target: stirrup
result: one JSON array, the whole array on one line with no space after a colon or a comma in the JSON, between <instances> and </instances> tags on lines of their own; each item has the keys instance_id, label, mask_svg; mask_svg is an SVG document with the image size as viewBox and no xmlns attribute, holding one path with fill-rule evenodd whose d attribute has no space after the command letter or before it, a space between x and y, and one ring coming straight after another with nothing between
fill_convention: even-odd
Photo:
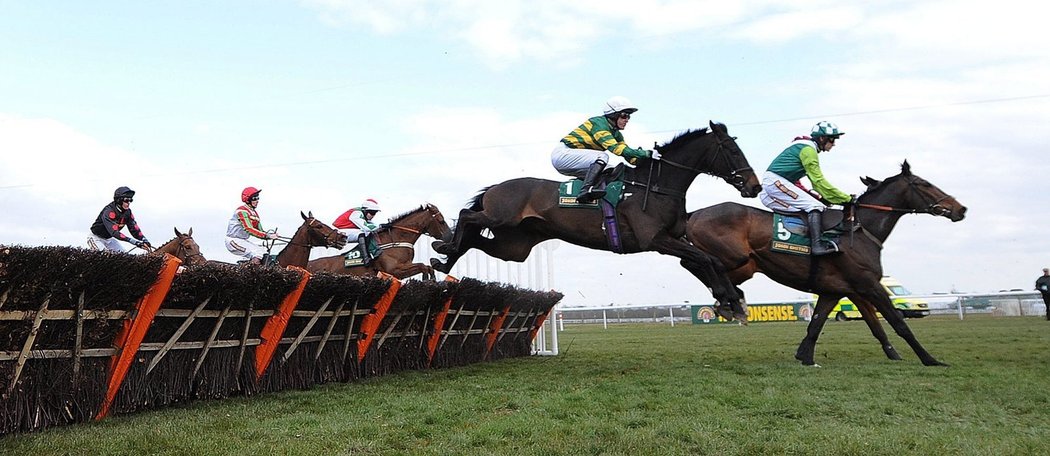
<instances>
[{"instance_id":1,"label":"stirrup","mask_svg":"<svg viewBox=\"0 0 1050 456\"><path fill-rule=\"evenodd\" d=\"M592 203L601 198L605 196L606 191L602 189L597 189L592 186L587 189L583 190L577 197L577 202L581 204L588 204Z\"/></svg>"}]
</instances>

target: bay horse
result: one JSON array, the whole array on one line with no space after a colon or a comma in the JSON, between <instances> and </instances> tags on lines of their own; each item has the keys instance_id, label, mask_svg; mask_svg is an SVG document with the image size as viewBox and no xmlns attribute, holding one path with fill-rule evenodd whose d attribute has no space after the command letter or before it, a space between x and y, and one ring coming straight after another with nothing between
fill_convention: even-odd
<instances>
[{"instance_id":1,"label":"bay horse","mask_svg":"<svg viewBox=\"0 0 1050 456\"><path fill-rule=\"evenodd\" d=\"M381 271L401 279L422 274L424 280L436 280L434 269L429 265L412 262L415 255L414 245L421 235L425 234L439 240L451 241L451 230L439 209L432 204L426 203L413 210L394 217L372 232L382 253L369 265L346 267L345 262L346 253L312 260L307 263L307 270L311 272L327 272L346 275L373 275Z\"/></svg>"},{"instance_id":2,"label":"bay horse","mask_svg":"<svg viewBox=\"0 0 1050 456\"><path fill-rule=\"evenodd\" d=\"M912 173L906 160L901 166L901 173L881 181L868 177L860 179L868 188L858 199L854 209L855 223L860 225L856 232L844 234L839 243L841 254L811 258L807 255L796 255L771 251L773 231L773 214L769 211L728 202L695 211L689 215L687 234L689 241L702 250L720 259L727 266L730 279L738 286L759 271L778 283L803 291L817 293L816 309L794 357L806 365L814 365L814 350L817 339L832 309L843 296L848 297L856 304L874 337L879 341L887 357L893 360L901 360L900 356L889 342L876 314L880 312L897 334L909 344L925 366L945 365L928 353L917 340L879 282L883 274L881 259L882 246L903 214L922 213L945 217L954 222L962 221L967 209L954 198L924 179Z\"/></svg>"},{"instance_id":3,"label":"bay horse","mask_svg":"<svg viewBox=\"0 0 1050 456\"><path fill-rule=\"evenodd\" d=\"M192 237L192 228L186 233L181 233L176 226L174 230L176 237L153 250L152 254L171 254L182 261L182 265L187 266L202 264L208 262L201 253L198 245Z\"/></svg>"},{"instance_id":4,"label":"bay horse","mask_svg":"<svg viewBox=\"0 0 1050 456\"><path fill-rule=\"evenodd\" d=\"M312 211L308 214L300 213L304 221L291 238L280 239L288 244L276 257L277 264L282 267L294 266L306 268L309 258L310 249L314 247L326 247L343 248L346 244L346 237L339 231L314 218Z\"/></svg>"},{"instance_id":5,"label":"bay horse","mask_svg":"<svg viewBox=\"0 0 1050 456\"><path fill-rule=\"evenodd\" d=\"M635 168L627 168L623 178L625 199L616 207L617 225L622 243L622 253L653 251L679 258L682 266L708 286L720 305L716 309L721 315L746 319L736 290L719 261L685 241L686 192L699 174L704 173L719 177L737 189L743 197L756 197L761 186L746 158L724 124L709 122L709 128L688 131L657 148L663 159L638 158ZM431 260L436 270L448 273L457 260L472 247L498 259L523 262L536 244L554 238L592 249L612 251L604 233L602 211L591 208L559 208L559 189L561 182L535 178L516 178L482 189L460 213L451 242L434 244L435 251L448 256L446 262ZM481 234L486 228L491 236Z\"/></svg>"}]
</instances>

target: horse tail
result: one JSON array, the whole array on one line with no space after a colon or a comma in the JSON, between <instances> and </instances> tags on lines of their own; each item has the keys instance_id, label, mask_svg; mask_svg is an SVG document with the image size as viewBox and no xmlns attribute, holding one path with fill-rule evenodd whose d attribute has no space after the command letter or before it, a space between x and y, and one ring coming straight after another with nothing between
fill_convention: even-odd
<instances>
[{"instance_id":1,"label":"horse tail","mask_svg":"<svg viewBox=\"0 0 1050 456\"><path fill-rule=\"evenodd\" d=\"M483 204L483 198L486 192L494 186L490 186L482 189L469 201L467 208L478 213L484 209Z\"/></svg>"}]
</instances>

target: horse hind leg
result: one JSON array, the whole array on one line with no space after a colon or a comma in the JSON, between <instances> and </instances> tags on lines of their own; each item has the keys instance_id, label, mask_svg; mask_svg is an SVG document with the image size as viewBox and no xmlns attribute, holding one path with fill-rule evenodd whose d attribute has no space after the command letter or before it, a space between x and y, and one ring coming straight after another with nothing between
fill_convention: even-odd
<instances>
[{"instance_id":1,"label":"horse hind leg","mask_svg":"<svg viewBox=\"0 0 1050 456\"><path fill-rule=\"evenodd\" d=\"M875 306L858 296L849 296L850 300L855 303L869 329L872 334L879 342L888 359L898 361L902 359L899 354L890 342L876 314Z\"/></svg>"}]
</instances>

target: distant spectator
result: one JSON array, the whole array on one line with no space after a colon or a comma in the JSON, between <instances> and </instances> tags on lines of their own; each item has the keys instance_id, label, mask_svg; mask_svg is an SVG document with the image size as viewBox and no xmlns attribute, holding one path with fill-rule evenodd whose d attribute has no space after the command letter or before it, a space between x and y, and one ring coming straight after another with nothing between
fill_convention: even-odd
<instances>
[{"instance_id":1,"label":"distant spectator","mask_svg":"<svg viewBox=\"0 0 1050 456\"><path fill-rule=\"evenodd\" d=\"M1043 268L1043 275L1037 278L1035 284L1035 289L1041 292L1043 301L1047 308L1046 320L1050 321L1050 268Z\"/></svg>"}]
</instances>

